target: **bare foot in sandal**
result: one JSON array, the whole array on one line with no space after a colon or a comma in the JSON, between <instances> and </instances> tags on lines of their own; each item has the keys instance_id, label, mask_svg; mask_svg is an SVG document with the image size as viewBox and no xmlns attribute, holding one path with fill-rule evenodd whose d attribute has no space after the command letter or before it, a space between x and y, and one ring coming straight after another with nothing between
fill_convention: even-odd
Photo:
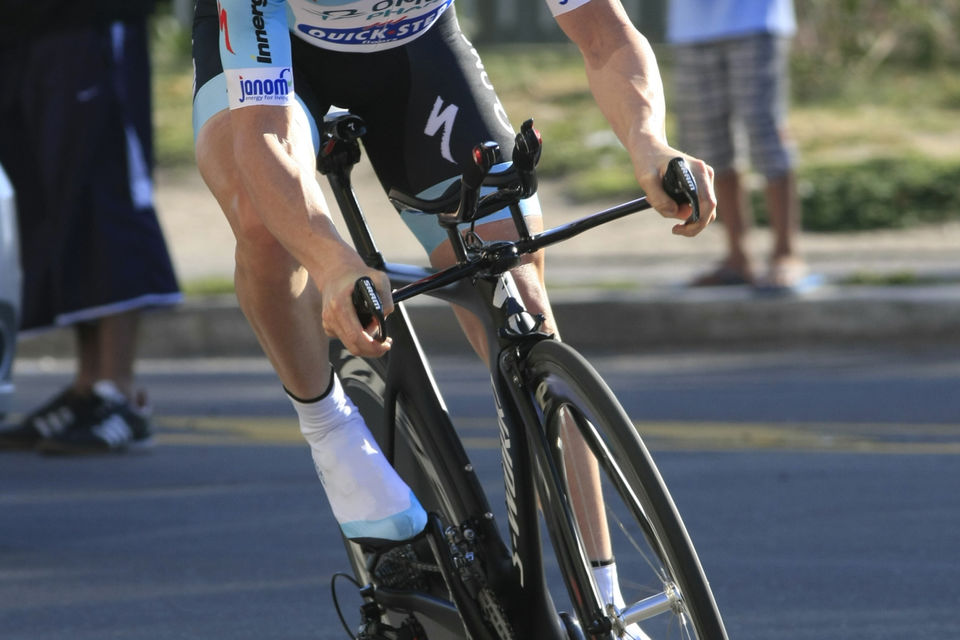
<instances>
[{"instance_id":1,"label":"bare foot in sandal","mask_svg":"<svg viewBox=\"0 0 960 640\"><path fill-rule=\"evenodd\" d=\"M801 287L809 276L809 272L806 263L800 258L792 255L779 257L773 259L765 276L758 280L757 285L759 289L774 291L794 291Z\"/></svg>"}]
</instances>

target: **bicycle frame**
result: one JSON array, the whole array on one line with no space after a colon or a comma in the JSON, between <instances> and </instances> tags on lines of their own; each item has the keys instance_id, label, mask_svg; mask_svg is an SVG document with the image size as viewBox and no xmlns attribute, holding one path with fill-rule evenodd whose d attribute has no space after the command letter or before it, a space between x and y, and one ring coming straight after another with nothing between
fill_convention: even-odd
<instances>
[{"instance_id":1,"label":"bicycle frame","mask_svg":"<svg viewBox=\"0 0 960 640\"><path fill-rule=\"evenodd\" d=\"M385 270L394 286L395 311L386 321L392 341L384 394L387 424L393 425L386 442L379 443L390 460L395 461L396 400L402 395L423 420L414 426L419 446L434 467L438 466L448 490L441 498L461 522L471 521L482 528L489 578L505 607L517 637L569 638L555 611L544 573L539 516L542 507L551 536L559 536L567 543L554 546L560 549L583 546L568 502L554 491L559 473L547 434L542 432L538 415L522 376L522 360L530 345L551 337L539 332L539 322L524 309L508 267L517 262L517 255L558 242L615 219L650 207L642 198L532 237L516 204L511 207L520 240L515 243L494 243L481 261L457 264L438 273L420 267L386 262L378 250L351 187L350 172L359 152L349 148L338 161L328 161L325 172L356 248L369 266ZM485 496L451 420L402 301L422 293L461 306L482 320L487 338L490 375L498 416L501 454L503 465L509 548L502 539ZM429 610L429 616L446 618L445 626L455 629L457 611L444 610L411 594L395 595L393 604L403 610ZM603 632L604 612L587 610L589 602L598 600L579 594L569 594L581 620L595 620L602 625L588 632ZM557 557L563 571L578 576L580 584L592 584L585 567L573 557ZM448 232L459 257L467 255L462 236L453 227Z\"/></svg>"}]
</instances>

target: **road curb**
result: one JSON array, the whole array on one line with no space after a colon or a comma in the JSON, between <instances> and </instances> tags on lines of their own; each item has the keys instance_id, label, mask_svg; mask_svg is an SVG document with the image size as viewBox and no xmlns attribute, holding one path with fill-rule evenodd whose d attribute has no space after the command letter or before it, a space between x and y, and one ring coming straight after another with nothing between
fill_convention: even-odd
<instances>
[{"instance_id":1,"label":"road curb","mask_svg":"<svg viewBox=\"0 0 960 640\"><path fill-rule=\"evenodd\" d=\"M564 340L584 350L610 352L658 347L672 348L747 345L772 347L823 344L960 344L960 286L933 286L929 287L824 287L811 294L795 296L759 296L747 289L691 290L644 292L562 293L553 297L553 306ZM233 296L192 297L177 307L143 314L139 354L144 358L236 357L261 355L261 351ZM447 304L418 300L407 307L420 336L429 336L428 349L439 352L465 351L468 347ZM19 340L18 356L30 358L73 356L73 342L70 330L57 330Z\"/></svg>"}]
</instances>

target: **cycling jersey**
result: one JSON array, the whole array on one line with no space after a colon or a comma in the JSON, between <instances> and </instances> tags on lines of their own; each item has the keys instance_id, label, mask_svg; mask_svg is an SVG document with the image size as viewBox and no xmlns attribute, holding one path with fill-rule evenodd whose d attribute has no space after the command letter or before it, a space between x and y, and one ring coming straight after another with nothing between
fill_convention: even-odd
<instances>
[{"instance_id":1,"label":"cycling jersey","mask_svg":"<svg viewBox=\"0 0 960 640\"><path fill-rule=\"evenodd\" d=\"M290 105L293 100L292 60L288 32L310 45L333 51L356 52L381 51L406 44L426 32L452 4L454 0L220 0L218 4L221 58L228 85L231 109L259 104ZM545 0L554 16L584 5L591 0Z\"/></svg>"},{"instance_id":2,"label":"cycling jersey","mask_svg":"<svg viewBox=\"0 0 960 640\"><path fill-rule=\"evenodd\" d=\"M290 29L293 34L310 43L327 49L344 51L365 50L379 50L399 45L424 33L451 4L454 0L360 0L349 2L331 0L305 1L287 1L290 9Z\"/></svg>"}]
</instances>

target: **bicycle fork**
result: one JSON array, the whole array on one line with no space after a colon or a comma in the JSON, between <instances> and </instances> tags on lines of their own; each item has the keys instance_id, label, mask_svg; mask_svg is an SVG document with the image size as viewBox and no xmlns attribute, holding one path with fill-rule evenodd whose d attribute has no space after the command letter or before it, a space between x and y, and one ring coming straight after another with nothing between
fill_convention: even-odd
<instances>
[{"instance_id":1,"label":"bicycle fork","mask_svg":"<svg viewBox=\"0 0 960 640\"><path fill-rule=\"evenodd\" d=\"M523 373L521 349L515 348L503 352L498 363L514 408L518 413L517 419L523 427L521 435L526 443L531 490L539 500L539 507L544 516L562 574L574 577L565 580L571 605L576 609L580 620L591 621L585 630L590 636L609 633L612 625L602 611L596 608L593 603L599 602L600 598L588 569L580 560L585 554L570 501L558 489L563 486L561 470L551 452L553 446L544 430L540 428L541 420ZM575 589L573 585L590 585L590 593ZM568 628L562 637L575 637L574 630Z\"/></svg>"},{"instance_id":2,"label":"bicycle fork","mask_svg":"<svg viewBox=\"0 0 960 640\"><path fill-rule=\"evenodd\" d=\"M573 512L566 497L557 493L561 477L546 434L539 426L541 421L523 373L523 359L531 347L539 341L553 338L540 330L544 320L542 315L533 315L527 311L511 274L506 271L478 287L499 311L493 322L499 325L500 344L491 348L491 363L497 363L492 373L499 426L508 522L513 562L519 573L526 600L529 618L539 618L524 637L576 639L584 633L566 616L562 625L545 582L538 515L539 509L543 510L561 571L576 578L567 582L569 596L581 620L594 621L586 631L591 634L609 633L611 627L608 619L591 604L600 601L599 594L576 592L571 584L594 585L578 555L570 550L582 547Z\"/></svg>"},{"instance_id":3,"label":"bicycle fork","mask_svg":"<svg viewBox=\"0 0 960 640\"><path fill-rule=\"evenodd\" d=\"M588 569L580 560L585 554L570 501L557 489L563 486L562 473L549 436L541 427L541 417L524 374L523 360L531 347L539 341L553 338L539 331L545 318L541 315L534 316L525 309L511 274L507 271L499 275L488 294L495 308L500 309L500 351L496 359L497 373L494 386L497 405L511 542L515 561L521 562L521 575L523 580L523 564L537 558L536 571L542 575L539 523L527 517L523 523L518 514L537 514L539 508L543 512L561 571L574 579L567 580L568 594L580 620L591 621L585 631L591 635L609 633L611 628L608 618L594 605L601 600ZM554 637L575 638L583 632L567 623L565 632L556 627ZM555 611L550 595L545 591L537 596L544 611ZM590 585L591 593L575 590L573 584ZM541 629L539 637L551 637ZM521 523L527 531L517 530ZM557 616L553 615L550 622L557 622ZM517 506L522 500L524 509Z\"/></svg>"}]
</instances>

